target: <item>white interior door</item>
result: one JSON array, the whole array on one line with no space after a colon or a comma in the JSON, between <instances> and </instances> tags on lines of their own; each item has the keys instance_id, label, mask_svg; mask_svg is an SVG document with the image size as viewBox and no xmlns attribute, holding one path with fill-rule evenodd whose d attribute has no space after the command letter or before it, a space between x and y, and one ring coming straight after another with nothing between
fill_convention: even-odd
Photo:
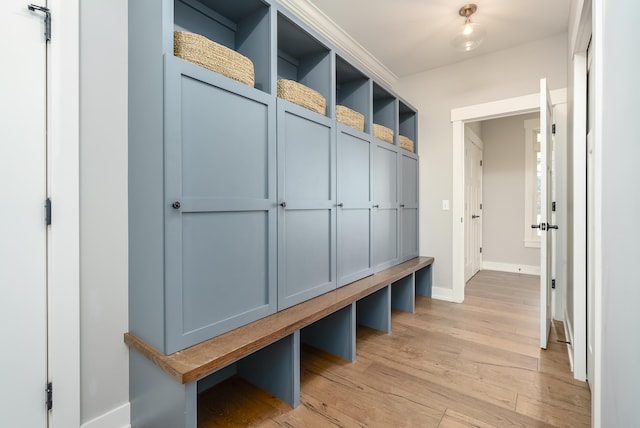
<instances>
[{"instance_id":1,"label":"white interior door","mask_svg":"<svg viewBox=\"0 0 640 428\"><path fill-rule=\"evenodd\" d=\"M531 226L541 228L540 247L540 347L546 349L551 322L552 308L551 302L552 260L552 232L558 227L552 224L552 203L551 199L552 193L551 189L552 183L552 133L553 109L546 79L540 79L540 153L541 187L540 191L541 207L541 217L540 224Z\"/></svg>"},{"instance_id":2,"label":"white interior door","mask_svg":"<svg viewBox=\"0 0 640 428\"><path fill-rule=\"evenodd\" d=\"M481 269L482 261L482 255L481 251L482 243L482 218L481 214L482 194L482 170L481 166L482 158L482 148L471 138L465 135L465 268L465 283Z\"/></svg>"},{"instance_id":3,"label":"white interior door","mask_svg":"<svg viewBox=\"0 0 640 428\"><path fill-rule=\"evenodd\" d=\"M46 227L44 205L46 193L46 46L42 14L28 11L27 2L20 0L3 0L0 4L0 26L3 35L0 40L3 61L0 70L0 197L4 204L0 217L1 232L0 247L0 282L2 290L0 301L0 334L3 344L0 360L0 427L45 427L47 423L46 395L47 359Z\"/></svg>"}]
</instances>

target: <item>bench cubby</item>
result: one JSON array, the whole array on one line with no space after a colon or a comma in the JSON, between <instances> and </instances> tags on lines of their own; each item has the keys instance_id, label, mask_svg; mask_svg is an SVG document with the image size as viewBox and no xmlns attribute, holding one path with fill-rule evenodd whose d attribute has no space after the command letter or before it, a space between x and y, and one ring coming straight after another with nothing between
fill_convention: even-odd
<instances>
[{"instance_id":1,"label":"bench cubby","mask_svg":"<svg viewBox=\"0 0 640 428\"><path fill-rule=\"evenodd\" d=\"M402 300L415 301L415 295L406 295L416 277L423 283L430 283L433 257L419 257L393 267L259 320L170 355L163 355L129 332L125 336L125 342L130 346L130 360L132 404L132 426L152 426L156 428L197 428L199 395L232 376L239 376L294 407L300 403L300 345L305 343L351 361L356 360L356 323L390 333L392 302L402 295ZM399 309L404 311L415 304L405 301Z\"/></svg>"}]
</instances>

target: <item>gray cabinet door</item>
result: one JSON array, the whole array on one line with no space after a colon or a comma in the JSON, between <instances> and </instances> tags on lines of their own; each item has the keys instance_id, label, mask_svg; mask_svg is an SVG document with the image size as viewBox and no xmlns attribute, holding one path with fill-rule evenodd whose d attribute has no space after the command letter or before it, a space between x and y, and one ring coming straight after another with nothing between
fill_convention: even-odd
<instances>
[{"instance_id":1,"label":"gray cabinet door","mask_svg":"<svg viewBox=\"0 0 640 428\"><path fill-rule=\"evenodd\" d=\"M345 125L337 124L337 168L338 172L337 181L337 216L338 240L337 257L338 287L362 278L373 273L373 266L371 240L372 236L372 188L371 184L373 159L371 137L367 134L358 131Z\"/></svg>"},{"instance_id":2,"label":"gray cabinet door","mask_svg":"<svg viewBox=\"0 0 640 428\"><path fill-rule=\"evenodd\" d=\"M286 308L335 288L336 284L335 254L336 250L335 166L336 160L334 124L332 120L278 98L277 136L278 155L278 310Z\"/></svg>"},{"instance_id":3,"label":"gray cabinet door","mask_svg":"<svg viewBox=\"0 0 640 428\"><path fill-rule=\"evenodd\" d=\"M373 248L374 268L376 272L392 266L398 263L399 259L399 178L398 172L399 168L399 156L397 147L388 143L378 140L374 140L373 195Z\"/></svg>"},{"instance_id":4,"label":"gray cabinet door","mask_svg":"<svg viewBox=\"0 0 640 428\"><path fill-rule=\"evenodd\" d=\"M402 262L412 258L418 256L418 202L419 198L418 185L418 156L412 153L400 149L401 161L401 167L400 171L401 179L400 187L401 191L400 202L400 227L401 231L400 238L400 261Z\"/></svg>"},{"instance_id":5,"label":"gray cabinet door","mask_svg":"<svg viewBox=\"0 0 640 428\"><path fill-rule=\"evenodd\" d=\"M165 244L166 354L194 344L276 311L277 247L275 104L273 98L262 92L225 78L174 57L165 57Z\"/></svg>"}]
</instances>

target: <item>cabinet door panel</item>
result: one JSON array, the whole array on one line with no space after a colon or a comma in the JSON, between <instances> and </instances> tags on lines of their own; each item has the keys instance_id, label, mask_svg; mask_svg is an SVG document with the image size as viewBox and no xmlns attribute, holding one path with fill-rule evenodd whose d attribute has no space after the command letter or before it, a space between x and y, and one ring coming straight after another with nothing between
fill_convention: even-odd
<instances>
[{"instance_id":1,"label":"cabinet door panel","mask_svg":"<svg viewBox=\"0 0 640 428\"><path fill-rule=\"evenodd\" d=\"M208 198L268 198L269 115L268 106L184 75L182 82L182 186L184 195Z\"/></svg>"},{"instance_id":2,"label":"cabinet door panel","mask_svg":"<svg viewBox=\"0 0 640 428\"><path fill-rule=\"evenodd\" d=\"M269 249L269 225L268 214L264 212L218 212L216 213L193 213L183 214L182 244L183 248L182 279L182 290L183 334L208 326L223 322L244 313L267 307L269 303L269 260L267 256Z\"/></svg>"},{"instance_id":3,"label":"cabinet door panel","mask_svg":"<svg viewBox=\"0 0 640 428\"><path fill-rule=\"evenodd\" d=\"M337 215L338 227L338 247L337 251L338 287L359 279L373 273L373 267L371 241L372 230L371 217L371 177L372 171L371 137L340 124L337 131L338 157L337 161L338 169L338 201L342 206L338 207Z\"/></svg>"},{"instance_id":4,"label":"cabinet door panel","mask_svg":"<svg viewBox=\"0 0 640 428\"><path fill-rule=\"evenodd\" d=\"M373 222L374 271L379 271L394 265L399 261L399 205L398 201L399 191L399 159L398 150L395 146L382 142L376 142L374 147L374 170L373 205L376 206L373 210L374 217Z\"/></svg>"},{"instance_id":5,"label":"cabinet door panel","mask_svg":"<svg viewBox=\"0 0 640 428\"><path fill-rule=\"evenodd\" d=\"M278 218L278 309L283 309L335 288L336 284L335 257L336 253L335 168L335 138L332 121L327 118L282 100L278 100L278 199L280 203Z\"/></svg>"},{"instance_id":6,"label":"cabinet door panel","mask_svg":"<svg viewBox=\"0 0 640 428\"><path fill-rule=\"evenodd\" d=\"M230 330L274 312L277 307L277 236L275 134L275 102L267 95L174 57L165 57L165 284L166 338L165 353L171 353Z\"/></svg>"},{"instance_id":7,"label":"cabinet door panel","mask_svg":"<svg viewBox=\"0 0 640 428\"><path fill-rule=\"evenodd\" d=\"M370 208L356 209L341 209L340 218L339 251L338 250L339 259L338 263L339 275L339 281L338 285L343 285L364 277L373 273L371 254L371 212Z\"/></svg>"},{"instance_id":8,"label":"cabinet door panel","mask_svg":"<svg viewBox=\"0 0 640 428\"><path fill-rule=\"evenodd\" d=\"M404 261L414 257L418 256L418 200L419 196L418 191L418 159L416 155L403 152L401 156L401 193L400 204L401 216L400 220L401 234L401 244L400 261Z\"/></svg>"},{"instance_id":9,"label":"cabinet door panel","mask_svg":"<svg viewBox=\"0 0 640 428\"><path fill-rule=\"evenodd\" d=\"M375 195L374 202L382 206L387 206L398 201L398 155L397 150L390 145L388 147L376 144L374 171L374 187Z\"/></svg>"},{"instance_id":10,"label":"cabinet door panel","mask_svg":"<svg viewBox=\"0 0 640 428\"><path fill-rule=\"evenodd\" d=\"M333 153L331 133L331 128L301 116L286 112L284 116L284 126L280 126L278 136L279 140L284 142L283 146L284 164L286 169L284 176L284 194L287 201L328 201L332 199L333 193L331 187L334 183L331 175L333 171L331 167Z\"/></svg>"},{"instance_id":11,"label":"cabinet door panel","mask_svg":"<svg viewBox=\"0 0 640 428\"><path fill-rule=\"evenodd\" d=\"M391 209L377 209L375 216L375 225L374 238L375 248L374 253L375 255L376 269L380 270L386 268L395 264L398 258L398 210L395 208Z\"/></svg>"}]
</instances>

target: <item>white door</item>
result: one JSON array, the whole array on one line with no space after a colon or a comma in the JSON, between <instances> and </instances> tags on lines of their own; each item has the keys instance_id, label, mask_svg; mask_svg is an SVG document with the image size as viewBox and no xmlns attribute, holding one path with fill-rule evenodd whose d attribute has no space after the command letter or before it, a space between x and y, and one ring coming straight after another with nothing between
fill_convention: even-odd
<instances>
[{"instance_id":1,"label":"white door","mask_svg":"<svg viewBox=\"0 0 640 428\"><path fill-rule=\"evenodd\" d=\"M47 325L46 250L47 228L45 224L46 172L46 45L44 38L43 14L27 10L27 2L20 0L3 0L0 4L0 18L2 62L0 69L0 197L4 204L0 213L0 286L3 294L0 300L0 335L3 345L0 354L0 427L47 427L47 416L45 387L47 378Z\"/></svg>"},{"instance_id":2,"label":"white door","mask_svg":"<svg viewBox=\"0 0 640 428\"><path fill-rule=\"evenodd\" d=\"M540 224L531 226L541 229L540 248L540 347L546 350L551 321L552 307L551 303L552 259L552 233L558 227L552 224L552 203L551 199L552 193L551 189L552 183L552 133L553 109L546 79L541 79L540 84L540 154L541 186L540 193L541 207L540 211L541 215Z\"/></svg>"},{"instance_id":3,"label":"white door","mask_svg":"<svg viewBox=\"0 0 640 428\"><path fill-rule=\"evenodd\" d=\"M481 214L482 194L482 150L479 145L470 138L465 135L465 269L465 283L481 269L482 259L481 246L482 248L482 218Z\"/></svg>"}]
</instances>

